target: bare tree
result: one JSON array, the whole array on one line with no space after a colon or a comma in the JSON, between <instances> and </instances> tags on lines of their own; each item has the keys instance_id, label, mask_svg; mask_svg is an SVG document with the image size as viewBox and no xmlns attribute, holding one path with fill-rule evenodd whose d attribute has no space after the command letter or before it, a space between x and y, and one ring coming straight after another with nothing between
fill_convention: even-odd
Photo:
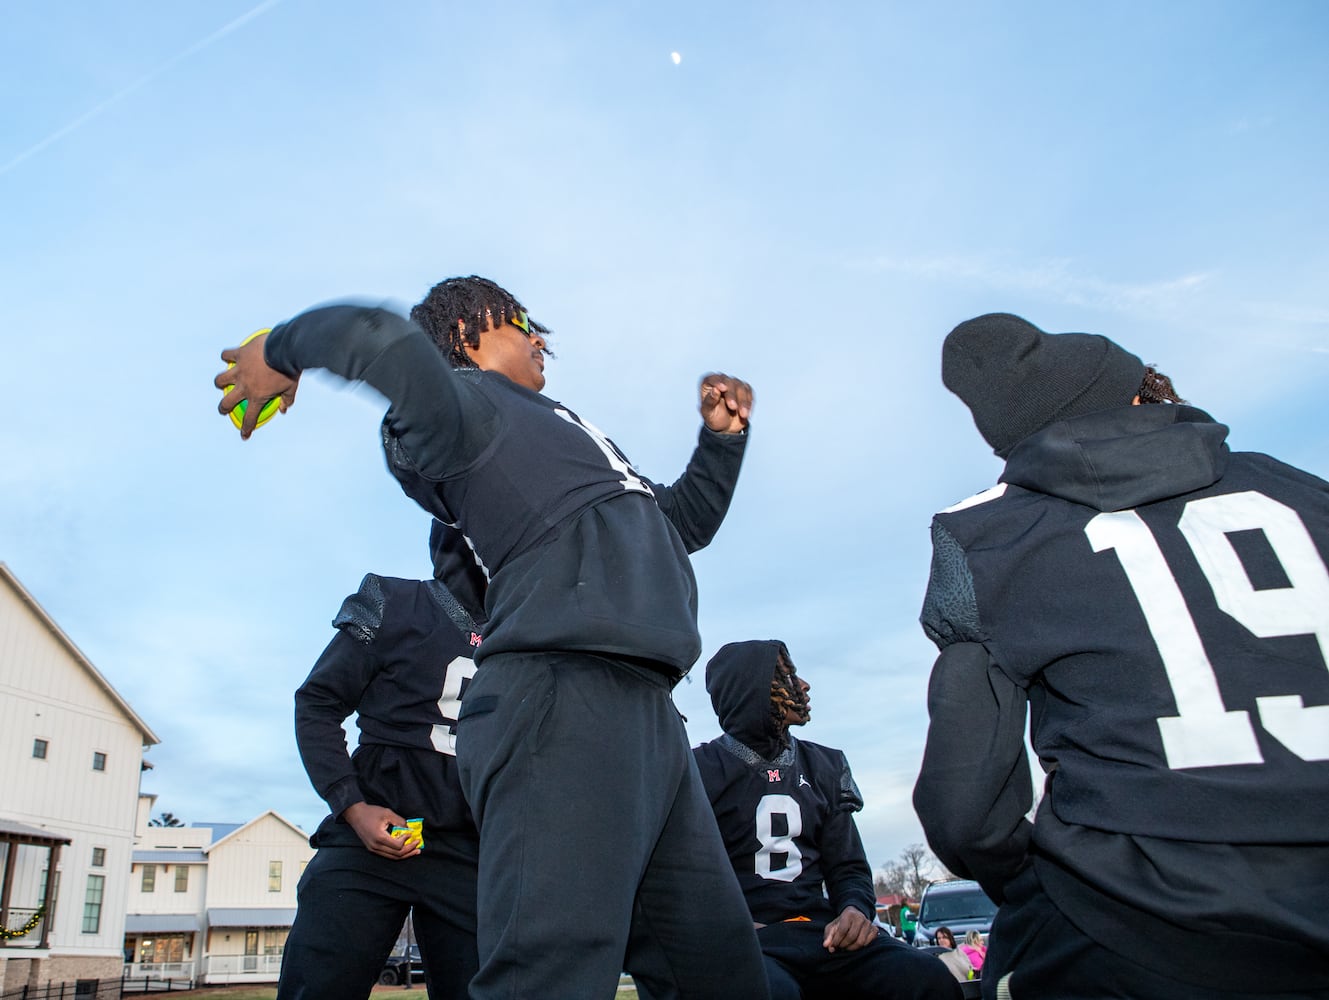
<instances>
[{"instance_id":1,"label":"bare tree","mask_svg":"<svg viewBox=\"0 0 1329 1000\"><path fill-rule=\"evenodd\" d=\"M893 862L881 868L875 875L874 886L878 895L905 894L906 873L903 867L897 862Z\"/></svg>"},{"instance_id":2,"label":"bare tree","mask_svg":"<svg viewBox=\"0 0 1329 1000\"><path fill-rule=\"evenodd\" d=\"M895 864L901 869L904 894L911 899L918 899L926 886L936 879L940 865L924 844L912 844L903 849Z\"/></svg>"}]
</instances>

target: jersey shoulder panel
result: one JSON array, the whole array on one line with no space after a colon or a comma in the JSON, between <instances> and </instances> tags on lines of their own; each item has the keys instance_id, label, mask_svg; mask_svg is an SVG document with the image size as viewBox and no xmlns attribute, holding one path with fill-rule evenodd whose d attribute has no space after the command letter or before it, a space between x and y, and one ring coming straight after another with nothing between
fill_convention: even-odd
<instances>
[{"instance_id":1,"label":"jersey shoulder panel","mask_svg":"<svg viewBox=\"0 0 1329 1000\"><path fill-rule=\"evenodd\" d=\"M361 644L368 644L374 641L382 627L386 610L386 596L384 592L383 578L370 572L364 577L358 590L344 600L331 624Z\"/></svg>"},{"instance_id":2,"label":"jersey shoulder panel","mask_svg":"<svg viewBox=\"0 0 1329 1000\"><path fill-rule=\"evenodd\" d=\"M841 750L797 739L794 744L808 767L827 790L829 798L840 811L860 812L865 802L854 778L846 755Z\"/></svg>"},{"instance_id":3,"label":"jersey shoulder panel","mask_svg":"<svg viewBox=\"0 0 1329 1000\"><path fill-rule=\"evenodd\" d=\"M982 641L983 636L973 577L964 550L939 519L934 519L931 530L933 547L930 575L920 621L927 636L940 648L959 642Z\"/></svg>"}]
</instances>

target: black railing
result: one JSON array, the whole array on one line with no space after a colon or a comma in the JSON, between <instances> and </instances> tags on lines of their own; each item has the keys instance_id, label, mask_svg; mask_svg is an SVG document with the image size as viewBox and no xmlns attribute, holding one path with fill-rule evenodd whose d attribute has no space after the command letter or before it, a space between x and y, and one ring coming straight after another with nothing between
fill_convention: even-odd
<instances>
[{"instance_id":1,"label":"black railing","mask_svg":"<svg viewBox=\"0 0 1329 1000\"><path fill-rule=\"evenodd\" d=\"M133 994L184 991L193 990L195 985L192 978L163 978L151 976L126 976L121 980L122 986L122 994Z\"/></svg>"},{"instance_id":2,"label":"black railing","mask_svg":"<svg viewBox=\"0 0 1329 1000\"><path fill-rule=\"evenodd\" d=\"M117 979L111 980L78 980L73 982L51 983L40 986L25 986L0 993L0 1000L121 1000L121 981Z\"/></svg>"}]
</instances>

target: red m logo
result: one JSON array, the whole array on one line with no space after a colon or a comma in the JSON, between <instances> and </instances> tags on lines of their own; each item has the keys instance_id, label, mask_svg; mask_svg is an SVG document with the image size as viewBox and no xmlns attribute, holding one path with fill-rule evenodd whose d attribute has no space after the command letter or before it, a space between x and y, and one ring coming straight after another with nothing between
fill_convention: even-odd
<instances>
[{"instance_id":1,"label":"red m logo","mask_svg":"<svg viewBox=\"0 0 1329 1000\"><path fill-rule=\"evenodd\" d=\"M768 769L767 772L768 782L777 782L781 781L781 775L779 769Z\"/></svg>"}]
</instances>

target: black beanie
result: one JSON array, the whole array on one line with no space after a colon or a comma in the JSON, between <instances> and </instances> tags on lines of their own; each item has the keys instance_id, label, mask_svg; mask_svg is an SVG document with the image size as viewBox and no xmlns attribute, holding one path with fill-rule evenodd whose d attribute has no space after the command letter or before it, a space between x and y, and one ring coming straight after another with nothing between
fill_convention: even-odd
<instances>
[{"instance_id":1,"label":"black beanie","mask_svg":"<svg viewBox=\"0 0 1329 1000\"><path fill-rule=\"evenodd\" d=\"M1146 369L1142 361L1105 337L1083 333L1048 334L1018 316L993 312L959 324L946 338L942 352L942 380L970 409L979 432L999 457L1006 458L1018 442L1052 423L1091 412L1128 405L1138 393Z\"/></svg>"}]
</instances>

